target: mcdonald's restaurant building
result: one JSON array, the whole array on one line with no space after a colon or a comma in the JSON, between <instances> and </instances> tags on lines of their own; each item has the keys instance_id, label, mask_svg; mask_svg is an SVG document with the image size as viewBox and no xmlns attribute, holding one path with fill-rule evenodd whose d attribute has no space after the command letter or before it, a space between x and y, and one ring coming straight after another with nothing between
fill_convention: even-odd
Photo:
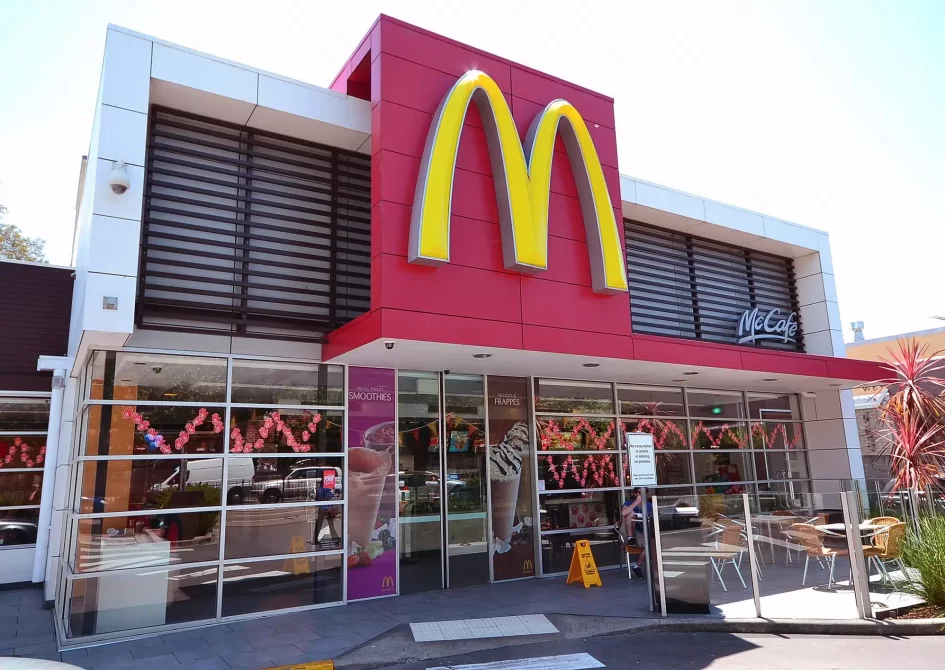
<instances>
[{"instance_id":1,"label":"mcdonald's restaurant building","mask_svg":"<svg viewBox=\"0 0 945 670\"><path fill-rule=\"evenodd\" d=\"M617 567L625 557L613 528L633 481L623 444L628 431L653 434L657 494L672 497L709 491L783 497L828 491L864 475L850 387L878 377L875 363L845 359L827 234L619 174L613 99L381 15L327 89L303 83L109 26L90 147L79 186L71 314L61 349L39 352L44 389L0 388L0 477L3 517L33 525L30 533L6 537L0 552L5 582L42 582L64 646L286 611L513 579L561 577L577 540L588 539L599 568Z\"/></svg>"}]
</instances>

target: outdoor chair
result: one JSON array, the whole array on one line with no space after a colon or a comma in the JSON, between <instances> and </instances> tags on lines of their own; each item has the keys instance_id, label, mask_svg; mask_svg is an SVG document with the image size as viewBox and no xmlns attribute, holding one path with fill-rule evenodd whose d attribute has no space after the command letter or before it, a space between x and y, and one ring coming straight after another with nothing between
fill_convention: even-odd
<instances>
[{"instance_id":1,"label":"outdoor chair","mask_svg":"<svg viewBox=\"0 0 945 670\"><path fill-rule=\"evenodd\" d=\"M869 521L876 525L889 525L886 529L875 534L871 539L871 544L863 546L864 556L878 568L884 582L891 582L892 580L885 563L896 562L905 577L905 567L900 556L901 545L906 529L906 524L891 517L880 517L883 521L877 523L877 518ZM896 523L886 524L885 519L893 519Z\"/></svg>"},{"instance_id":2,"label":"outdoor chair","mask_svg":"<svg viewBox=\"0 0 945 670\"><path fill-rule=\"evenodd\" d=\"M806 552L804 571L802 579L802 586L806 586L806 579L810 557L817 560L826 559L829 563L828 589L832 588L834 581L835 564L837 556L844 556L849 554L848 550L844 549L824 546L822 539L823 535L817 528L810 524L795 523L791 527L791 532L797 543L803 546Z\"/></svg>"},{"instance_id":3,"label":"outdoor chair","mask_svg":"<svg viewBox=\"0 0 945 670\"><path fill-rule=\"evenodd\" d=\"M720 529L714 534L719 538L715 542L715 549L720 552L718 556L710 557L710 561L723 588L727 593L727 588L722 577L721 570L727 564L732 564L743 587L747 587L740 570L741 557L746 548L741 544L743 535L743 527L738 523L729 519L723 519L723 523L718 524Z\"/></svg>"}]
</instances>

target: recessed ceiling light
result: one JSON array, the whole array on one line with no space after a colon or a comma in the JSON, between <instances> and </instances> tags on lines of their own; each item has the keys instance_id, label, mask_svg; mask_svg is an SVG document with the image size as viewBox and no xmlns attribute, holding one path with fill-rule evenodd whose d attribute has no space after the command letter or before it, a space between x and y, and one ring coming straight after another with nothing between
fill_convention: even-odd
<instances>
[{"instance_id":1,"label":"recessed ceiling light","mask_svg":"<svg viewBox=\"0 0 945 670\"><path fill-rule=\"evenodd\" d=\"M694 371L690 371L688 372L684 372L683 375L688 376L694 376L699 374L698 372Z\"/></svg>"},{"instance_id":2,"label":"recessed ceiling light","mask_svg":"<svg viewBox=\"0 0 945 670\"><path fill-rule=\"evenodd\" d=\"M473 354L473 358L480 359L487 359L492 357L492 354L488 353L475 353L477 354Z\"/></svg>"},{"instance_id":3,"label":"recessed ceiling light","mask_svg":"<svg viewBox=\"0 0 945 670\"><path fill-rule=\"evenodd\" d=\"M841 383L830 383L828 386L838 388L836 387L841 387L844 385Z\"/></svg>"},{"instance_id":4,"label":"recessed ceiling light","mask_svg":"<svg viewBox=\"0 0 945 670\"><path fill-rule=\"evenodd\" d=\"M774 382L779 380L776 378L763 378L762 381L767 382Z\"/></svg>"},{"instance_id":5,"label":"recessed ceiling light","mask_svg":"<svg viewBox=\"0 0 945 670\"><path fill-rule=\"evenodd\" d=\"M679 383L683 383L687 381L688 380L680 379L673 379L672 382Z\"/></svg>"},{"instance_id":6,"label":"recessed ceiling light","mask_svg":"<svg viewBox=\"0 0 945 670\"><path fill-rule=\"evenodd\" d=\"M589 362L583 364L583 367L588 368L595 368L599 367L600 364L596 362Z\"/></svg>"}]
</instances>

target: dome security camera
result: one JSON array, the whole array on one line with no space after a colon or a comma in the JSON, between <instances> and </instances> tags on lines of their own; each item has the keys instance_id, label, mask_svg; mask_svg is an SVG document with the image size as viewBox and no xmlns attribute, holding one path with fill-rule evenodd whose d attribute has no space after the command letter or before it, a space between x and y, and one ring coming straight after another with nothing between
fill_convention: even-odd
<instances>
[{"instance_id":1,"label":"dome security camera","mask_svg":"<svg viewBox=\"0 0 945 670\"><path fill-rule=\"evenodd\" d=\"M108 183L113 193L120 195L124 193L129 189L131 184L124 161L117 161L113 163L113 168L108 176Z\"/></svg>"},{"instance_id":2,"label":"dome security camera","mask_svg":"<svg viewBox=\"0 0 945 670\"><path fill-rule=\"evenodd\" d=\"M391 341L385 341L384 345L387 350L391 350L395 347L395 342Z\"/></svg>"},{"instance_id":3,"label":"dome security camera","mask_svg":"<svg viewBox=\"0 0 945 670\"><path fill-rule=\"evenodd\" d=\"M159 365L155 365L151 367L153 374L159 374L163 371L163 366Z\"/></svg>"}]
</instances>

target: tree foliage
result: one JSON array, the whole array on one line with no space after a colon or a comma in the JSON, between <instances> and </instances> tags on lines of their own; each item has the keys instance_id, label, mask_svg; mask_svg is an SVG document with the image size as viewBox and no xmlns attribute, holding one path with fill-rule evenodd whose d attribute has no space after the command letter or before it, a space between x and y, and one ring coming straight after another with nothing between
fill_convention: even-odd
<instances>
[{"instance_id":1,"label":"tree foliage","mask_svg":"<svg viewBox=\"0 0 945 670\"><path fill-rule=\"evenodd\" d=\"M31 238L23 234L17 226L0 222L0 257L14 260L40 262L48 262L45 255L45 241L40 238ZM0 204L0 219L7 211L4 206Z\"/></svg>"}]
</instances>

